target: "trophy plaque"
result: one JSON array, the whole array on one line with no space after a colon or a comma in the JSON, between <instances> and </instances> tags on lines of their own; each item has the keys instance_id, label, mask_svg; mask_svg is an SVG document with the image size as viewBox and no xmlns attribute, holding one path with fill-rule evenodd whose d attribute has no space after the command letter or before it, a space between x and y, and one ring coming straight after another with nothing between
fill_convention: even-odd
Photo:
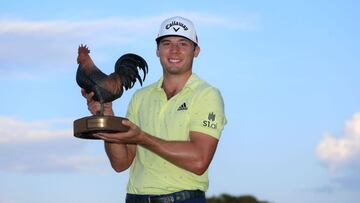
<instances>
[{"instance_id":1,"label":"trophy plaque","mask_svg":"<svg viewBox=\"0 0 360 203\"><path fill-rule=\"evenodd\" d=\"M94 138L93 134L99 132L124 132L128 130L127 126L122 125L121 121L127 118L125 118L112 116L88 116L74 121L74 136L79 138L90 139L99 139L95 137Z\"/></svg>"},{"instance_id":2,"label":"trophy plaque","mask_svg":"<svg viewBox=\"0 0 360 203\"><path fill-rule=\"evenodd\" d=\"M124 91L125 90L131 89L138 80L142 86L142 84L148 71L148 67L146 61L141 57L135 54L130 53L123 55L116 61L114 72L109 75L102 72L94 63L89 55L90 51L86 45L80 45L78 49L78 55L77 60L78 66L76 76L76 81L79 86L84 89L87 94L94 92L93 100L100 103L100 110L94 115L85 117L75 120L73 124L74 132L74 136L78 138L89 139L100 139L93 136L94 133L103 132L124 132L128 130L128 127L123 125L121 121L127 118L105 115L104 114L104 104L115 100L121 97ZM138 69L143 70L143 77L140 77Z\"/></svg>"}]
</instances>

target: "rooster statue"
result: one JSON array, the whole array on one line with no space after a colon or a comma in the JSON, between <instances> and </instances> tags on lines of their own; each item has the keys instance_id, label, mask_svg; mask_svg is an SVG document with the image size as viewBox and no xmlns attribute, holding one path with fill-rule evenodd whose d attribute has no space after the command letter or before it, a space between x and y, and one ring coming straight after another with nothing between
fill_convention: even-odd
<instances>
[{"instance_id":1,"label":"rooster statue","mask_svg":"<svg viewBox=\"0 0 360 203\"><path fill-rule=\"evenodd\" d=\"M79 64L76 75L76 80L78 85L85 90L86 93L94 92L94 97L92 98L96 101L99 101L101 105L101 109L99 113L101 116L103 113L103 104L114 100L118 98L123 94L124 88L127 90L133 87L137 79L141 85L145 79L146 75L148 71L148 66L145 60L141 57L135 54L126 54L122 56L116 61L115 66L115 71L109 75L107 75L100 70L94 63L89 55L90 51L87 46L81 44L78 49L78 53L77 62ZM138 68L143 71L143 78L140 77L139 73Z\"/></svg>"}]
</instances>

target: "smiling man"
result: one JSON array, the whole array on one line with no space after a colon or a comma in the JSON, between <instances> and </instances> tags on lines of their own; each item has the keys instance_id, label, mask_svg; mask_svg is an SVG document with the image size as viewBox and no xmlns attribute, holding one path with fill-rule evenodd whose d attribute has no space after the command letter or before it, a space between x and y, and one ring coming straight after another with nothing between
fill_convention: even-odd
<instances>
[{"instance_id":1,"label":"smiling man","mask_svg":"<svg viewBox=\"0 0 360 203\"><path fill-rule=\"evenodd\" d=\"M193 73L193 60L201 53L195 28L192 21L178 16L167 19L162 23L156 40L157 44L156 54L159 58L163 69L163 76L156 82L137 91L133 96L128 108L127 118L130 120L122 123L129 127L129 131L120 133L99 133L95 135L105 141L105 149L114 170L120 172L130 167L126 203L149 202L181 202L185 203L200 202L205 202L205 193L208 188L208 168L215 153L222 130L226 123L223 100L219 91ZM87 98L89 109L94 115L101 106L92 99L93 93L83 95ZM113 115L111 103L105 105L104 114Z\"/></svg>"}]
</instances>

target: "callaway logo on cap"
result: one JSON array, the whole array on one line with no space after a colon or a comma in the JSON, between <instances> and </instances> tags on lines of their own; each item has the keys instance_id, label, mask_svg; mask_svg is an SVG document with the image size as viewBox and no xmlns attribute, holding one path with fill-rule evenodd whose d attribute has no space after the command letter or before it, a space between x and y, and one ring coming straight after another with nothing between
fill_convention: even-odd
<instances>
[{"instance_id":1,"label":"callaway logo on cap","mask_svg":"<svg viewBox=\"0 0 360 203\"><path fill-rule=\"evenodd\" d=\"M161 37L173 35L177 36L181 36L186 38L192 41L198 45L198 40L195 28L193 23L189 20L185 18L179 16L175 16L165 20L161 25L160 28L156 41L158 41Z\"/></svg>"}]
</instances>

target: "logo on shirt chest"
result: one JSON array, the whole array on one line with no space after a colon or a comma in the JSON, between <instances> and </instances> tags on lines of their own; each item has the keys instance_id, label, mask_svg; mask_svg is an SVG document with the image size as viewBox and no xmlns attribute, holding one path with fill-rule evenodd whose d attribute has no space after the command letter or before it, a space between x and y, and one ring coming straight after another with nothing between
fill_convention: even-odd
<instances>
[{"instance_id":1,"label":"logo on shirt chest","mask_svg":"<svg viewBox=\"0 0 360 203\"><path fill-rule=\"evenodd\" d=\"M188 108L185 102L179 106L177 110L178 111L183 111L188 110Z\"/></svg>"},{"instance_id":2,"label":"logo on shirt chest","mask_svg":"<svg viewBox=\"0 0 360 203\"><path fill-rule=\"evenodd\" d=\"M203 120L203 125L204 127L208 127L213 129L217 129L217 125L215 121L216 119L216 117L214 113L212 111L210 114L209 112L208 119L209 120Z\"/></svg>"}]
</instances>

